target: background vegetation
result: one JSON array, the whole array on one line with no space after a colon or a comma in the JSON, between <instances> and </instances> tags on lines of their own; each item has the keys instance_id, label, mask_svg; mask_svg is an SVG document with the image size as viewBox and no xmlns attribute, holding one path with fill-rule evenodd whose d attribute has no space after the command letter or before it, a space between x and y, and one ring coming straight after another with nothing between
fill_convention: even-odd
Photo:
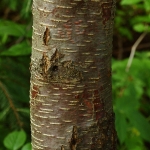
<instances>
[{"instance_id":1,"label":"background vegetation","mask_svg":"<svg viewBox=\"0 0 150 150\"><path fill-rule=\"evenodd\" d=\"M147 150L150 145L150 50L150 0L118 0L117 5L115 22L114 33L114 44L112 64L113 99L114 101L114 110L116 117L116 128L118 136L118 150ZM30 75L29 70L31 47L32 21L31 8L31 0L25 0L21 1L17 0L9 1L11 0L1 0L0 3L0 74L0 150L30 150L31 146L29 112L29 83ZM136 49L135 57L128 59L131 51L132 48L132 55ZM132 60L131 66L127 61Z\"/></svg>"}]
</instances>

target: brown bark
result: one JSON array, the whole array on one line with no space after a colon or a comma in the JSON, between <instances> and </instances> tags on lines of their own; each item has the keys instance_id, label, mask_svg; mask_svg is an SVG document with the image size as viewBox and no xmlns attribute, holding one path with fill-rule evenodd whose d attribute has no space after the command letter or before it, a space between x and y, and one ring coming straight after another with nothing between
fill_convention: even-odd
<instances>
[{"instance_id":1,"label":"brown bark","mask_svg":"<svg viewBox=\"0 0 150 150\"><path fill-rule=\"evenodd\" d=\"M114 125L114 120L112 106L111 81L111 57L112 45L113 23L115 2L112 0L33 0L33 42L31 62L31 88L30 92L31 120L32 144L33 150L111 150L115 150L116 140Z\"/></svg>"}]
</instances>

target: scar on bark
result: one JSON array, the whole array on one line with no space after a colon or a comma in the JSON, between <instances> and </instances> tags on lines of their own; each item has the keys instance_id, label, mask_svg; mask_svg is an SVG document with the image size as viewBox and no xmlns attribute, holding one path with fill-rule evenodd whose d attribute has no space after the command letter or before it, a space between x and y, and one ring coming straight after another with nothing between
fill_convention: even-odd
<instances>
[{"instance_id":1,"label":"scar on bark","mask_svg":"<svg viewBox=\"0 0 150 150\"><path fill-rule=\"evenodd\" d=\"M43 55L43 57L42 57L40 66L42 67L42 75L46 77L49 71L49 70L56 71L58 68L58 63L60 59L64 57L64 55L62 54L56 49L54 53L51 57L50 59L47 54L47 53L44 52Z\"/></svg>"},{"instance_id":2,"label":"scar on bark","mask_svg":"<svg viewBox=\"0 0 150 150\"><path fill-rule=\"evenodd\" d=\"M34 84L31 90L31 96L32 98L36 98L36 97L39 92L39 87L35 85Z\"/></svg>"},{"instance_id":3,"label":"scar on bark","mask_svg":"<svg viewBox=\"0 0 150 150\"><path fill-rule=\"evenodd\" d=\"M72 135L70 143L70 150L76 150L77 143L79 142L78 138L77 127L75 126L73 126Z\"/></svg>"},{"instance_id":4,"label":"scar on bark","mask_svg":"<svg viewBox=\"0 0 150 150\"><path fill-rule=\"evenodd\" d=\"M50 39L50 31L48 27L47 26L43 36L43 41L44 45L48 46L48 43Z\"/></svg>"},{"instance_id":5,"label":"scar on bark","mask_svg":"<svg viewBox=\"0 0 150 150\"><path fill-rule=\"evenodd\" d=\"M71 60L64 60L63 62L63 59L65 55L61 53L57 48L49 59L47 52L46 54L46 52L43 53L43 57L42 58L40 61L40 73L43 77L44 80L55 82L71 82L69 81L75 82L81 80L82 78L81 66L78 66L78 63Z\"/></svg>"}]
</instances>

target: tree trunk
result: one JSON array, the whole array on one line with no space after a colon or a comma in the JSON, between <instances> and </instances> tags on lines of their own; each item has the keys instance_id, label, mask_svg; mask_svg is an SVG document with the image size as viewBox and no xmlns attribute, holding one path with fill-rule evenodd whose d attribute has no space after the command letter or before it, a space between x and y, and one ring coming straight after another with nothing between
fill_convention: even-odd
<instances>
[{"instance_id":1,"label":"tree trunk","mask_svg":"<svg viewBox=\"0 0 150 150\"><path fill-rule=\"evenodd\" d=\"M112 107L111 78L111 60L112 40L113 28L114 10L115 4L114 0L33 0L33 27L31 69L31 87L30 94L31 116L32 148L34 150L115 150L116 140L114 125L114 119Z\"/></svg>"}]
</instances>

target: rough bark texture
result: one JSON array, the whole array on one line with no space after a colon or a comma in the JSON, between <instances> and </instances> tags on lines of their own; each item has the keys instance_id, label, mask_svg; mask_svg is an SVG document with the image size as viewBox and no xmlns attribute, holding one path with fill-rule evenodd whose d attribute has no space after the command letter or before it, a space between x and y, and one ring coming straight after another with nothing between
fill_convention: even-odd
<instances>
[{"instance_id":1,"label":"rough bark texture","mask_svg":"<svg viewBox=\"0 0 150 150\"><path fill-rule=\"evenodd\" d=\"M116 140L114 125L114 119L112 107L111 80L111 60L112 40L113 28L114 10L115 4L114 0L33 0L33 42L31 62L31 88L30 92L31 118L32 144L33 150L115 150Z\"/></svg>"}]
</instances>

